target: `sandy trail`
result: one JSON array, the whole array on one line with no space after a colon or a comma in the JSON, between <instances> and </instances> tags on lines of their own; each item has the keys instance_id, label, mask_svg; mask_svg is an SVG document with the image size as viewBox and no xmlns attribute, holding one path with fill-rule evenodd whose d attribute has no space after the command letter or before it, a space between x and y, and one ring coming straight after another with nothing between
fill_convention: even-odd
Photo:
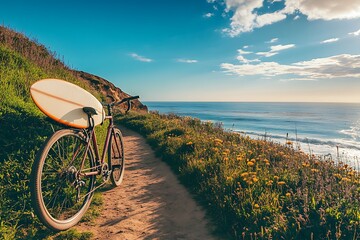
<instances>
[{"instance_id":1,"label":"sandy trail","mask_svg":"<svg viewBox=\"0 0 360 240\"><path fill-rule=\"evenodd\" d=\"M185 188L180 184L175 176L167 165L159 159L155 157L154 153L143 137L136 133L127 129L121 128L123 133L125 142L126 164L125 176L121 186L107 191L103 192L104 206L101 216L97 218L95 222L90 225L83 223L76 227L79 231L89 231L93 233L95 239L119 239L123 240L138 239L210 239L216 239L210 234L212 228L205 218L204 212L199 205L197 205Z\"/></svg>"}]
</instances>

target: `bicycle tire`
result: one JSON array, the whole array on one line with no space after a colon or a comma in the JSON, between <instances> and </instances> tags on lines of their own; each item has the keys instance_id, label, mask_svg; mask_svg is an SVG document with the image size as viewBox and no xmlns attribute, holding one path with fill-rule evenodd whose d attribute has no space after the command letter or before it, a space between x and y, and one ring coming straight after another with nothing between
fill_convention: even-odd
<instances>
[{"instance_id":1,"label":"bicycle tire","mask_svg":"<svg viewBox=\"0 0 360 240\"><path fill-rule=\"evenodd\" d=\"M122 182L125 170L125 157L123 139L121 132L118 128L113 128L111 139L109 145L108 154L109 164L111 171L110 179L114 187L115 186L119 186Z\"/></svg>"},{"instance_id":2,"label":"bicycle tire","mask_svg":"<svg viewBox=\"0 0 360 240\"><path fill-rule=\"evenodd\" d=\"M87 143L83 134L79 131L72 129L62 129L49 136L42 148L37 155L32 168L32 173L30 186L31 190L32 204L35 212L41 222L49 228L56 231L60 231L68 229L78 223L90 205L93 194L92 189L94 188L95 176L86 177L79 174L88 171L94 171L94 155L91 146L86 150ZM86 154L86 156L83 167L81 163Z\"/></svg>"}]
</instances>

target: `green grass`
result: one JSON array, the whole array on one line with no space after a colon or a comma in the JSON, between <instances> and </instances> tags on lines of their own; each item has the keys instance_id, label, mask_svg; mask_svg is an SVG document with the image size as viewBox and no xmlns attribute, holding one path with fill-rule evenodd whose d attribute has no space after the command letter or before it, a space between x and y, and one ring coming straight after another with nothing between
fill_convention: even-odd
<instances>
[{"instance_id":1,"label":"green grass","mask_svg":"<svg viewBox=\"0 0 360 240\"><path fill-rule=\"evenodd\" d=\"M52 132L51 124L46 120L44 115L40 112L31 99L29 92L31 84L40 79L47 78L62 78L77 84L89 90L89 87L78 81L71 71L60 61L54 58L54 54L48 52L44 46L34 43L22 35L0 27L0 150L0 239L41 239L53 234L42 226L34 215L30 202L29 179L32 164L37 152L45 140ZM105 125L99 128L99 140L104 139ZM93 93L99 97L99 93Z\"/></svg>"},{"instance_id":2,"label":"green grass","mask_svg":"<svg viewBox=\"0 0 360 240\"><path fill-rule=\"evenodd\" d=\"M360 235L360 182L359 173L345 165L336 166L332 161L321 161L315 156L311 156L294 150L290 142L286 146L267 141L251 139L243 135L226 132L219 126L208 122L204 123L197 119L167 115L152 114L142 115L134 114L120 117L120 123L143 134L154 149L172 168L179 176L180 180L193 192L198 200L206 207L207 211L219 227L229 238L240 239L358 239Z\"/></svg>"}]
</instances>

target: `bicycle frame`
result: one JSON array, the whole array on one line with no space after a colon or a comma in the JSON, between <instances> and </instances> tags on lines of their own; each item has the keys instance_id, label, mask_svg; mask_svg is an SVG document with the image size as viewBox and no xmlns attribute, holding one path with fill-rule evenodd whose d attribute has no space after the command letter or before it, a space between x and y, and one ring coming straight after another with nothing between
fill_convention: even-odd
<instances>
[{"instance_id":1,"label":"bicycle frame","mask_svg":"<svg viewBox=\"0 0 360 240\"><path fill-rule=\"evenodd\" d=\"M114 134L114 122L111 110L111 108L108 104L108 113L109 113L105 118L104 120L108 120L109 121L109 125L107 129L107 132L104 144L102 153L100 159L100 152L98 147L96 134L95 129L94 127L90 128L89 129L89 138L87 142L87 145L84 157L83 157L81 169L82 169L85 161L87 151L89 150L91 144L93 148L95 155L96 166L92 167L96 169L96 171L81 173L85 176L100 175L101 173L101 168L98 168L102 166L105 161L106 154L108 151L108 149L110 142L111 135Z\"/></svg>"},{"instance_id":2,"label":"bicycle frame","mask_svg":"<svg viewBox=\"0 0 360 240\"><path fill-rule=\"evenodd\" d=\"M99 149L97 143L97 139L94 126L89 125L91 126L83 131L87 137L87 144L86 149L81 165L81 169L83 169L86 157L86 154L89 150L91 143L95 152L95 156L96 166L91 168L91 170L96 169L96 171L86 172L80 173L80 175L85 176L89 176L98 175L102 174L102 167L104 164L107 151L108 153L108 148L110 143L110 139L113 133L115 136L114 127L114 122L112 112L112 106L118 105L127 102L128 104L127 110L124 112L126 113L130 110L131 106L131 101L140 97L138 96L131 97L125 98L119 102L115 102L115 98L108 96L114 101L110 104L106 104L107 108L108 115L106 115L104 120L109 120L109 125L107 131L106 137L101 157L100 159ZM112 171L112 166L108 166L108 170ZM89 122L93 122L90 116L89 114ZM116 146L120 146L117 143ZM116 138L113 139L116 141Z\"/></svg>"}]
</instances>

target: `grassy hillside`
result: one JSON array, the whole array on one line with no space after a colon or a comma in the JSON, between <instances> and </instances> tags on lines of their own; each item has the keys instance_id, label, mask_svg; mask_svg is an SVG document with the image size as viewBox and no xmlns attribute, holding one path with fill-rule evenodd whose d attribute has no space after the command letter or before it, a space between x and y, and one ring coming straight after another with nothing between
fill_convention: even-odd
<instances>
[{"instance_id":1,"label":"grassy hillside","mask_svg":"<svg viewBox=\"0 0 360 240\"><path fill-rule=\"evenodd\" d=\"M322 161L315 156L311 156L295 150L289 141L286 146L263 140L254 140L239 134L226 132L221 127L208 122L203 123L194 118L155 114L139 115L135 114L121 117L121 123L143 134L164 160L171 165L182 181L195 195L208 211L221 230L227 234L228 238L241 239L360 239L360 174L344 164L337 165L329 161Z\"/></svg>"},{"instance_id":2,"label":"grassy hillside","mask_svg":"<svg viewBox=\"0 0 360 240\"><path fill-rule=\"evenodd\" d=\"M30 40L23 35L6 28L0 26L0 150L0 239L27 238L39 239L41 227L33 215L30 203L30 193L28 188L30 169L36 153L46 138L52 131L51 125L46 121L44 116L33 103L29 94L30 85L39 79L48 78L58 78L67 80L81 86L91 92L101 100L107 93L104 89L117 93L117 97L129 96L105 80L87 73L74 71L65 66L61 61L56 58L56 54L48 51L44 46ZM138 101L136 106L141 109L147 109Z\"/></svg>"}]
</instances>

